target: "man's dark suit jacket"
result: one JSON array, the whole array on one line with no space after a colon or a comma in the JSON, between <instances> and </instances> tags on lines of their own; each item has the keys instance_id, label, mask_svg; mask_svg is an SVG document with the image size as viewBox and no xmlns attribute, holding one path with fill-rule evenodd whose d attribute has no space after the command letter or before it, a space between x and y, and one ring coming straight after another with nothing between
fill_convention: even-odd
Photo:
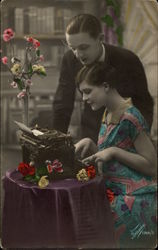
<instances>
[{"instance_id":1,"label":"man's dark suit jacket","mask_svg":"<svg viewBox=\"0 0 158 250\"><path fill-rule=\"evenodd\" d=\"M117 85L119 83L120 95L124 97L131 97L134 104L141 112L145 118L151 128L153 117L153 101L151 96L148 91L147 82L143 66L138 57L132 52L128 50L110 45L105 45L106 54L104 64L109 64L115 68L118 72L117 79ZM62 62L59 83L55 96L53 103L53 128L61 131L66 133L68 128L72 113L74 105L76 85L75 84L75 78L82 65L70 49L64 56ZM103 108L98 111L92 111L90 106L85 103L83 113L81 119L81 128L82 138L87 137L91 137L96 143L97 139L99 130L102 116L104 110Z\"/></svg>"}]
</instances>

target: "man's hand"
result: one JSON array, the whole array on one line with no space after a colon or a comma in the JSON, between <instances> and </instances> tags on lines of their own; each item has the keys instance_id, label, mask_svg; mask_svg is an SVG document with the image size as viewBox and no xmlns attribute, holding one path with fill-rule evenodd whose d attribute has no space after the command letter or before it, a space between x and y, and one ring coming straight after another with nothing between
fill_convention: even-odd
<instances>
[{"instance_id":1,"label":"man's hand","mask_svg":"<svg viewBox=\"0 0 158 250\"><path fill-rule=\"evenodd\" d=\"M96 145L93 141L93 140L89 138L85 138L79 141L79 142L75 144L75 152L78 156L78 157L82 159L96 153L98 150Z\"/></svg>"}]
</instances>

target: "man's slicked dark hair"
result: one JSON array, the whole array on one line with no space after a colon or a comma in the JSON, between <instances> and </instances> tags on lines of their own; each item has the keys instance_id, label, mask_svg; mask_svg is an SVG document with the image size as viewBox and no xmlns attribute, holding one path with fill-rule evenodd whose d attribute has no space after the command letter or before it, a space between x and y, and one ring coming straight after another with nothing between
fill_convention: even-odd
<instances>
[{"instance_id":1,"label":"man's slicked dark hair","mask_svg":"<svg viewBox=\"0 0 158 250\"><path fill-rule=\"evenodd\" d=\"M78 15L77 15L72 18L67 26L66 31L66 33L70 35L74 34L83 33L87 33L93 38L97 38L102 31L102 29L100 21L94 16L90 14L80 14Z\"/></svg>"}]
</instances>

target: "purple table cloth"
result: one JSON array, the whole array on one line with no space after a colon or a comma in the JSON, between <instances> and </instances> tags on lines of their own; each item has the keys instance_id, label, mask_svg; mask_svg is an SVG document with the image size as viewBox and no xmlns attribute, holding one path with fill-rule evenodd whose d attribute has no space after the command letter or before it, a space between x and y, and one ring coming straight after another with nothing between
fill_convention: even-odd
<instances>
[{"instance_id":1,"label":"purple table cloth","mask_svg":"<svg viewBox=\"0 0 158 250\"><path fill-rule=\"evenodd\" d=\"M40 189L37 185L23 181L20 173L16 171L8 171L3 180L3 184L5 192L3 208L2 233L2 244L4 248L31 247L38 247L43 248L52 247L99 248L109 248L114 247L114 232L112 216L110 209L109 202L106 197L105 180L101 177L97 177L87 182L82 183L75 179L69 179L56 181L52 181L46 188Z\"/></svg>"}]
</instances>

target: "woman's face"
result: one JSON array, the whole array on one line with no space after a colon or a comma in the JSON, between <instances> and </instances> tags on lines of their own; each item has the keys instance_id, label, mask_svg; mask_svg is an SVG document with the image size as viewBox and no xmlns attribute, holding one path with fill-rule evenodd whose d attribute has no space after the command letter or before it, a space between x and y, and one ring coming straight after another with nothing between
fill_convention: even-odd
<instances>
[{"instance_id":1,"label":"woman's face","mask_svg":"<svg viewBox=\"0 0 158 250\"><path fill-rule=\"evenodd\" d=\"M107 96L104 85L99 86L95 86L88 84L85 80L80 84L79 88L83 95L83 101L85 101L91 106L92 110L96 111L97 110L104 106L106 106L107 98Z\"/></svg>"}]
</instances>

